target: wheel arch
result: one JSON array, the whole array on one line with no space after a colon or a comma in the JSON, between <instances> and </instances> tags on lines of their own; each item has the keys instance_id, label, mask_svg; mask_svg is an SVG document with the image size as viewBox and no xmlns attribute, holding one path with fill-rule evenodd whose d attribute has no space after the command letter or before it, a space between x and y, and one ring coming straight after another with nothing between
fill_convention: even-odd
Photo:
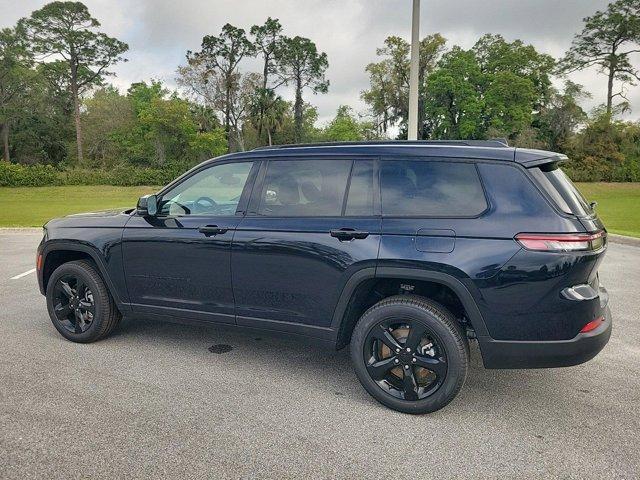
<instances>
[{"instance_id":1,"label":"wheel arch","mask_svg":"<svg viewBox=\"0 0 640 480\"><path fill-rule=\"evenodd\" d=\"M377 268L365 268L353 274L347 282L335 308L331 326L334 333L336 348L340 349L348 344L350 334L357 321L354 314L362 300L362 295L373 285L378 281L386 279L409 280L415 280L443 286L452 291L457 297L463 307L474 330L479 337L489 336L483 317L473 297L467 288L460 280L453 276L442 272L412 268L394 267L379 267Z\"/></svg>"},{"instance_id":2,"label":"wheel arch","mask_svg":"<svg viewBox=\"0 0 640 480\"><path fill-rule=\"evenodd\" d=\"M39 273L39 280L41 293L46 295L46 290L49 279L54 270L63 264L72 261L85 259L91 261L97 269L100 276L106 284L119 310L123 305L116 288L107 272L104 260L99 252L95 248L88 245L65 241L58 241L54 240L46 244L42 250L42 269Z\"/></svg>"}]
</instances>

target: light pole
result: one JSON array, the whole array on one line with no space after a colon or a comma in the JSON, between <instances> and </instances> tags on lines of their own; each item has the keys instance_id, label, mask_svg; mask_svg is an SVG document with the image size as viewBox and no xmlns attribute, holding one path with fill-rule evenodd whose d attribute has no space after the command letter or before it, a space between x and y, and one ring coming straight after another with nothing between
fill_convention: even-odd
<instances>
[{"instance_id":1,"label":"light pole","mask_svg":"<svg viewBox=\"0 0 640 480\"><path fill-rule=\"evenodd\" d=\"M420 0L413 0L412 27L411 50L410 84L409 99L408 134L408 140L417 140L418 136L418 92L419 70L419 43Z\"/></svg>"}]
</instances>

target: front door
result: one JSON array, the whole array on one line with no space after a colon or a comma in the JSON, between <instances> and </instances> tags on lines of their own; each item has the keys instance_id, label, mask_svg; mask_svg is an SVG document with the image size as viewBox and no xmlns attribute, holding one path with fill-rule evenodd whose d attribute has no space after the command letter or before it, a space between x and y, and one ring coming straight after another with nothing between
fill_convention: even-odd
<instances>
[{"instance_id":1,"label":"front door","mask_svg":"<svg viewBox=\"0 0 640 480\"><path fill-rule=\"evenodd\" d=\"M159 200L158 215L151 217L133 215L124 229L123 240L124 270L133 312L159 314L230 323L235 323L230 264L231 241L248 199L254 162L216 163L197 171L163 193Z\"/></svg>"},{"instance_id":2,"label":"front door","mask_svg":"<svg viewBox=\"0 0 640 480\"><path fill-rule=\"evenodd\" d=\"M233 244L232 259L233 283L238 324L296 331L297 327L328 328L340 294L350 276L360 268L375 267L380 239L381 220L374 208L378 194L374 179L374 161L370 159L308 159L282 158L264 162L247 214L238 226Z\"/></svg>"}]
</instances>

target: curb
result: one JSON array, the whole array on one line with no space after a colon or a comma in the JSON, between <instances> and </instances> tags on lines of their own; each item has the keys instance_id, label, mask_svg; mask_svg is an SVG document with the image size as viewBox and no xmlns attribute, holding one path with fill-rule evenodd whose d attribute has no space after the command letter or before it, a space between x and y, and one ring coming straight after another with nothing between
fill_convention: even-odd
<instances>
[{"instance_id":1,"label":"curb","mask_svg":"<svg viewBox=\"0 0 640 480\"><path fill-rule=\"evenodd\" d=\"M42 227L0 227L0 234L5 233L35 233L42 232Z\"/></svg>"},{"instance_id":2,"label":"curb","mask_svg":"<svg viewBox=\"0 0 640 480\"><path fill-rule=\"evenodd\" d=\"M626 236L615 234L608 233L607 238L610 242L618 244L628 245L633 246L640 247L640 238Z\"/></svg>"}]
</instances>

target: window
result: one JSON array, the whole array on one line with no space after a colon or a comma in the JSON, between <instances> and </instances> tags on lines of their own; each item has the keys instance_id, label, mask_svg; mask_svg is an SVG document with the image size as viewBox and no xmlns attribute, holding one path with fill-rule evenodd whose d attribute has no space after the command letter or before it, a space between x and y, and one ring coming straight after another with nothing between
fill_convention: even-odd
<instances>
[{"instance_id":1,"label":"window","mask_svg":"<svg viewBox=\"0 0 640 480\"><path fill-rule=\"evenodd\" d=\"M188 178L163 195L160 205L160 214L165 215L194 215L223 216L234 215L253 163L250 162L216 165L203 170Z\"/></svg>"},{"instance_id":2,"label":"window","mask_svg":"<svg viewBox=\"0 0 640 480\"><path fill-rule=\"evenodd\" d=\"M259 215L270 216L341 216L346 186L352 162L344 160L310 160L298 161L276 160L269 163L262 193L260 199Z\"/></svg>"},{"instance_id":3,"label":"window","mask_svg":"<svg viewBox=\"0 0 640 480\"><path fill-rule=\"evenodd\" d=\"M374 185L373 162L369 160L362 160L360 161L355 161L353 166L346 207L345 215L350 216L369 216L374 214Z\"/></svg>"},{"instance_id":4,"label":"window","mask_svg":"<svg viewBox=\"0 0 640 480\"><path fill-rule=\"evenodd\" d=\"M588 216L593 214L593 209L585 199L562 169L555 163L551 163L535 168L530 169L530 172L540 185L553 199L558 207L566 213L573 214L577 216Z\"/></svg>"},{"instance_id":5,"label":"window","mask_svg":"<svg viewBox=\"0 0 640 480\"><path fill-rule=\"evenodd\" d=\"M415 160L403 160L401 161L386 161L382 162L381 180L382 211L384 215L452 217L478 215L486 209L487 205L475 165L471 163Z\"/></svg>"}]
</instances>

